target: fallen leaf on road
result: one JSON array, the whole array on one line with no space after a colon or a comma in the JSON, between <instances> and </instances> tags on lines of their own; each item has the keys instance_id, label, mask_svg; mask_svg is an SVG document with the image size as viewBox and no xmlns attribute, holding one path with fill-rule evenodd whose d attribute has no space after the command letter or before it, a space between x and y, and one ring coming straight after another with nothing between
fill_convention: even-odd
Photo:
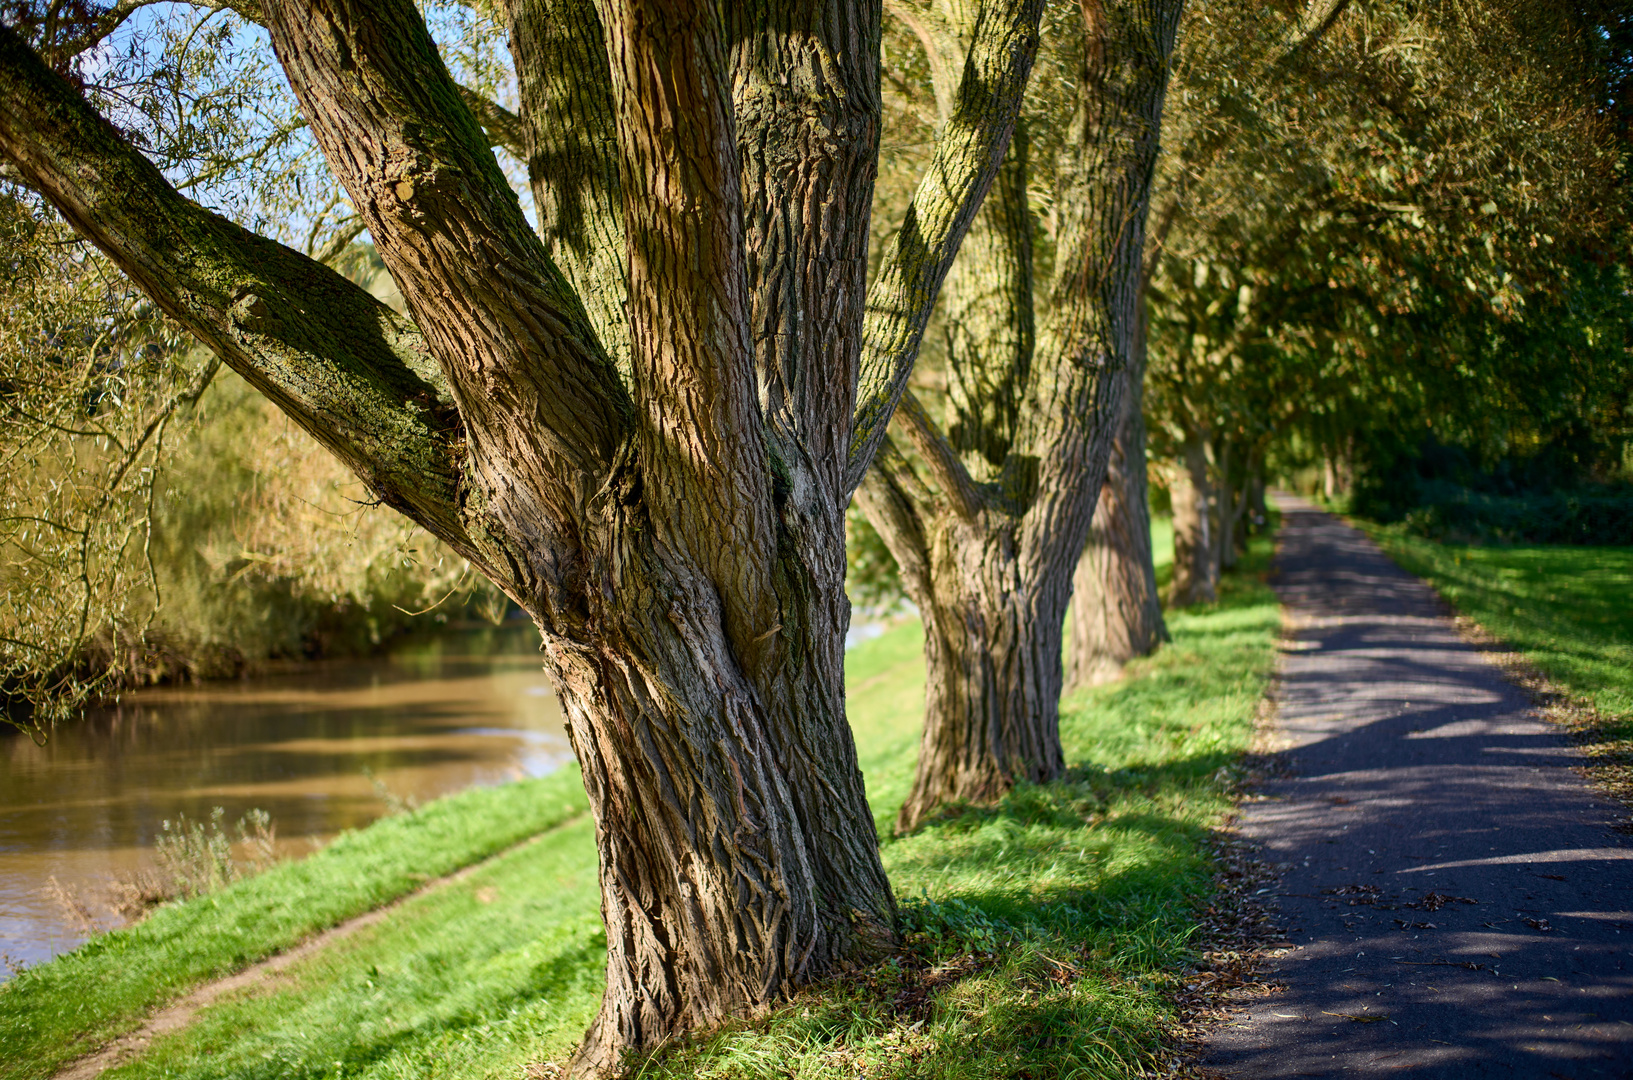
<instances>
[{"instance_id":1,"label":"fallen leaf on road","mask_svg":"<svg viewBox=\"0 0 1633 1080\"><path fill-rule=\"evenodd\" d=\"M1524 920L1526 924L1541 932L1548 932L1552 929L1547 919L1533 919L1529 918Z\"/></svg>"},{"instance_id":2,"label":"fallen leaf on road","mask_svg":"<svg viewBox=\"0 0 1633 1080\"><path fill-rule=\"evenodd\" d=\"M1356 1022L1366 1023L1377 1022L1390 1019L1387 1014L1371 1015L1357 1015L1329 1012L1324 1010L1323 1014L1344 1018Z\"/></svg>"},{"instance_id":3,"label":"fallen leaf on road","mask_svg":"<svg viewBox=\"0 0 1633 1080\"><path fill-rule=\"evenodd\" d=\"M1432 912L1437 910L1449 903L1479 904L1477 900L1471 898L1454 896L1440 893L1430 890L1419 901L1404 905L1411 908L1417 908Z\"/></svg>"},{"instance_id":4,"label":"fallen leaf on road","mask_svg":"<svg viewBox=\"0 0 1633 1080\"><path fill-rule=\"evenodd\" d=\"M1351 906L1376 904L1382 893L1382 889L1376 886L1360 884L1353 884L1322 890L1323 895L1349 897L1347 902Z\"/></svg>"}]
</instances>

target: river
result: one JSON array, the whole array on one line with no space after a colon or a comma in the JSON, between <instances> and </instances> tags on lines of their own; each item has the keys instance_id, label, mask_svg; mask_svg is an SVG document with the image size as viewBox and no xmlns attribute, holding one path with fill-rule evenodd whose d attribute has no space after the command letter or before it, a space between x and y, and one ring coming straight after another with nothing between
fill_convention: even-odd
<instances>
[{"instance_id":1,"label":"river","mask_svg":"<svg viewBox=\"0 0 1633 1080\"><path fill-rule=\"evenodd\" d=\"M539 662L536 633L528 629L432 638L380 659L310 663L249 680L139 691L58 730L43 748L22 735L0 735L0 978L80 944L91 931L52 891L71 892L103 928L118 923L104 903L111 882L154 867L154 843L168 819L208 820L214 806L223 808L228 826L254 807L271 814L283 856L308 853L344 830L362 827L391 810L391 799L423 801L465 787L548 773L572 759L559 708Z\"/></svg>"}]
</instances>

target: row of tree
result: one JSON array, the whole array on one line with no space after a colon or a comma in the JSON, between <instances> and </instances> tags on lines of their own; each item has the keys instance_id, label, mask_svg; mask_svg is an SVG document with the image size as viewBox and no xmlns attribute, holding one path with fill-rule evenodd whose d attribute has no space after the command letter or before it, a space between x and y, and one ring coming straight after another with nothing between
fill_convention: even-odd
<instances>
[{"instance_id":1,"label":"row of tree","mask_svg":"<svg viewBox=\"0 0 1633 1080\"><path fill-rule=\"evenodd\" d=\"M513 1L469 9L328 0L241 1L163 23L141 7L15 6L0 27L0 158L22 219L64 221L101 254L66 256L72 267L116 266L130 315L82 313L61 326L117 326L140 350L88 345L88 365L33 365L134 382L132 430L160 432L223 363L282 410L391 506L495 583L538 624L596 819L609 956L605 1002L572 1067L602 1073L686 1028L769 1006L805 982L878 956L895 944L894 908L844 711L846 509L855 494L924 618L929 687L918 775L897 828L1062 772L1058 710L1064 680L1102 680L1165 636L1151 555L1146 444L1167 462L1176 533L1175 600L1208 600L1279 452L1337 445L1377 403L1409 399L1428 411L1508 361L1462 343L1546 320L1583 277L1568 271L1614 234L1621 157L1607 92L1615 67L1604 13L1489 3L1262 4L1132 0L1054 6L1038 0ZM331 265L364 229L402 297L395 310ZM149 466L147 436L101 449L101 488L146 506L123 476ZM13 424L36 424L23 397L3 389ZM191 42L216 17L216 50L200 59ZM1074 593L1074 656L1064 665L1062 629ZM184 330L211 359L159 342ZM77 416L72 379L46 395Z\"/></svg>"}]
</instances>

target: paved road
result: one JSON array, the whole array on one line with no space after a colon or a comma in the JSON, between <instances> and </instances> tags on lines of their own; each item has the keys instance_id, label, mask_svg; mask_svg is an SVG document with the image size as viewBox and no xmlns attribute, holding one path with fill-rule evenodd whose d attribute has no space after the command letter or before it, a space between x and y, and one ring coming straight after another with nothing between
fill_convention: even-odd
<instances>
[{"instance_id":1,"label":"paved road","mask_svg":"<svg viewBox=\"0 0 1633 1080\"><path fill-rule=\"evenodd\" d=\"M1405 1075L1428 1078L1633 1078L1633 838L1608 826L1617 812L1570 768L1579 758L1561 734L1532 715L1522 694L1458 635L1431 589L1393 566L1361 533L1297 500L1286 499L1277 584L1289 621L1278 722L1292 774L1266 786L1267 799L1244 806L1243 827L1285 871L1277 886L1291 950L1273 977L1288 988L1238 1015L1211 1038L1203 1064L1228 1076L1250 1078Z\"/></svg>"}]
</instances>

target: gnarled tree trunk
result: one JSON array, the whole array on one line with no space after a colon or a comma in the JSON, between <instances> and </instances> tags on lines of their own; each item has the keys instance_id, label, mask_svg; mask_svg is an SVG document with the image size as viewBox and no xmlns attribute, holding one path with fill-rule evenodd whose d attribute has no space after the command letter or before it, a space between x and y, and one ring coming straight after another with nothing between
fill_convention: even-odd
<instances>
[{"instance_id":1,"label":"gnarled tree trunk","mask_svg":"<svg viewBox=\"0 0 1633 1080\"><path fill-rule=\"evenodd\" d=\"M1047 316L1034 344L1034 294L1026 144L1018 137L969 237L945 295L949 396L946 434L915 400L904 400L896 426L918 453L918 465L887 441L857 497L901 568L904 586L925 619L928 680L926 719L915 785L896 822L908 831L946 803L993 801L1019 780L1052 780L1065 768L1059 733L1062 628L1072 579L1106 470L1131 353L1145 217L1170 54L1181 4L1174 0L1132 0L1084 8L1086 44L1071 137L1056 168L1057 248ZM938 71L956 70L963 26L939 23L921 10L913 23Z\"/></svg>"},{"instance_id":2,"label":"gnarled tree trunk","mask_svg":"<svg viewBox=\"0 0 1633 1080\"><path fill-rule=\"evenodd\" d=\"M1015 781L1043 782L1056 778L1064 768L1055 706L1061 691L1060 635L1041 632L1046 623L1060 624L1067 596L1060 582L1051 594L1037 588L1040 567L1027 564L1012 522L1000 519L973 522L963 537L963 523L949 523L947 543L936 545L928 595L920 591L919 609L924 620L927 675L926 727L921 745L914 787L899 820L909 828L950 797L985 804L1003 795Z\"/></svg>"},{"instance_id":3,"label":"gnarled tree trunk","mask_svg":"<svg viewBox=\"0 0 1633 1080\"><path fill-rule=\"evenodd\" d=\"M815 575L795 585L779 615L783 625L768 641L780 670L770 686L755 685L721 627L723 613L712 582L649 538L649 524L627 519L613 525L624 547L608 568L602 604L589 621L605 630L593 641L569 641L545 619L547 656L557 678L595 817L609 955L604 1005L575 1062L582 1072L615 1069L624 1050L654 1046L673 1032L762 1008L840 961L863 962L892 946L894 913L844 712L841 655L845 613Z\"/></svg>"}]
</instances>

